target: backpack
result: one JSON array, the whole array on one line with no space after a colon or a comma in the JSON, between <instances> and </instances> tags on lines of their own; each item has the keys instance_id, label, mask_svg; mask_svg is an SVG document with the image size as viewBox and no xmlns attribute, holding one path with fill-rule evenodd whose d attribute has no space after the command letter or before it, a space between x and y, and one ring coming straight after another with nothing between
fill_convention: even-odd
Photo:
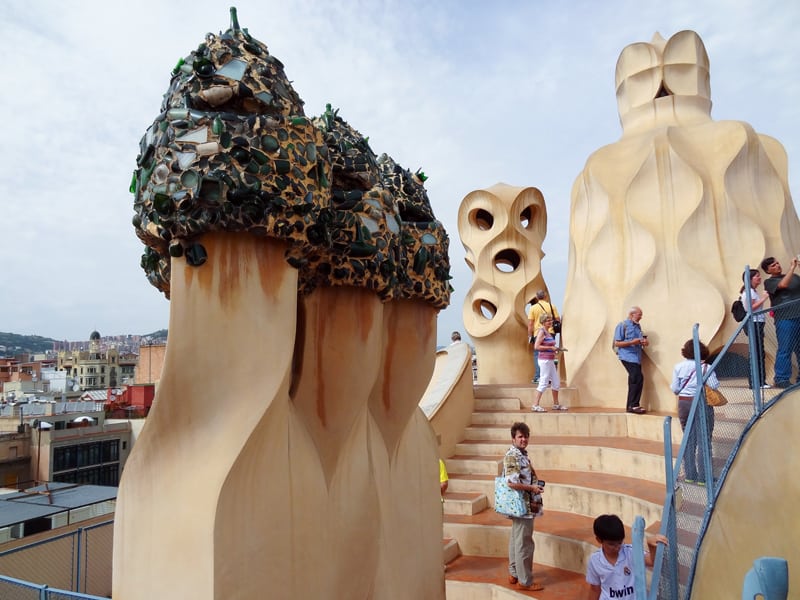
<instances>
[{"instance_id":1,"label":"backpack","mask_svg":"<svg viewBox=\"0 0 800 600\"><path fill-rule=\"evenodd\" d=\"M615 354L618 354L619 349L615 344L616 341L624 341L626 336L626 323L624 320L621 324L623 325L623 336L622 340L616 340L615 332L612 338L612 349ZM615 331L616 333L616 329L615 327Z\"/></svg>"},{"instance_id":2,"label":"backpack","mask_svg":"<svg viewBox=\"0 0 800 600\"><path fill-rule=\"evenodd\" d=\"M742 302L741 299L737 299L732 303L731 308L731 313L735 321L739 322L743 321L746 315L746 311Z\"/></svg>"}]
</instances>

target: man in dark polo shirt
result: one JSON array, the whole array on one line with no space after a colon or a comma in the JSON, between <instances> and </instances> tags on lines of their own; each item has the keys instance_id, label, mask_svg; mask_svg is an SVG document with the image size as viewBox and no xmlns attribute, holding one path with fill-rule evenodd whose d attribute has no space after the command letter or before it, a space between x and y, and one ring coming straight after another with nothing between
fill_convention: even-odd
<instances>
[{"instance_id":1,"label":"man in dark polo shirt","mask_svg":"<svg viewBox=\"0 0 800 600\"><path fill-rule=\"evenodd\" d=\"M764 288L769 294L774 315L778 348L775 361L775 387L785 388L789 386L792 370L792 354L795 354L800 366L800 302L794 302L800 299L800 276L794 273L800 264L797 258L792 258L790 271L783 273L780 263L773 257L767 257L761 263L761 269L770 276L764 283Z\"/></svg>"}]
</instances>

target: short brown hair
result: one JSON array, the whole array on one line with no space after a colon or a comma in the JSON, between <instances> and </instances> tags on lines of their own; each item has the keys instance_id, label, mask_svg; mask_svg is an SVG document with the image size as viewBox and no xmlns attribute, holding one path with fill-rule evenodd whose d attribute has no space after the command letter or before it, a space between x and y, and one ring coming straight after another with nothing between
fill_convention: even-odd
<instances>
[{"instance_id":1,"label":"short brown hair","mask_svg":"<svg viewBox=\"0 0 800 600\"><path fill-rule=\"evenodd\" d=\"M517 432L521 432L525 437L530 437L530 431L529 427L526 423L522 422L515 422L511 427L511 435L512 439L515 437Z\"/></svg>"},{"instance_id":2,"label":"short brown hair","mask_svg":"<svg viewBox=\"0 0 800 600\"><path fill-rule=\"evenodd\" d=\"M694 342L691 338L684 343L684 344L681 350L681 353L683 357L690 360L695 358L694 349ZM700 355L700 359L703 361L707 360L710 353L708 347L703 343L699 341Z\"/></svg>"}]
</instances>

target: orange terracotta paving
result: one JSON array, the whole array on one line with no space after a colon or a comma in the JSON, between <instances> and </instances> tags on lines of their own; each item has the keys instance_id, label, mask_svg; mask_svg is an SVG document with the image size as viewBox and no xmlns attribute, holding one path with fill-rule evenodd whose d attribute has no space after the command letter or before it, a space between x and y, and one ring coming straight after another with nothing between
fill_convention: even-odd
<instances>
[{"instance_id":1,"label":"orange terracotta paving","mask_svg":"<svg viewBox=\"0 0 800 600\"><path fill-rule=\"evenodd\" d=\"M461 556L449 563L444 577L448 580L481 583L490 583L510 589L525 596L542 600L573 600L582 598L586 588L584 575L534 563L534 580L544 585L544 590L535 592L522 591L517 585L508 584L508 579L507 558L500 558Z\"/></svg>"},{"instance_id":2,"label":"orange terracotta paving","mask_svg":"<svg viewBox=\"0 0 800 600\"><path fill-rule=\"evenodd\" d=\"M508 582L507 557L460 556L447 564L446 580L491 584L511 590L523 596L540 600L579 600L586 595L585 574L534 563L534 579L545 587L543 591L525 591ZM635 496L661 505L664 498L664 484L627 477L596 472L583 472L537 469L537 474L547 481L603 489L623 495ZM617 437L552 435L538 436L533 432L529 447L534 456L538 445L595 445L655 454L663 457L663 443L650 440ZM596 545L592 529L593 518L566 512L548 510L545 492L545 515L536 520L536 531L567 537ZM489 508L475 515L444 515L444 521L451 523L466 523L497 526L510 526L509 520ZM492 480L494 475L452 474L451 479L463 478ZM659 531L660 522L646 523L646 530L651 533ZM499 459L503 456L459 456L451 458ZM596 408L576 407L572 412L596 412ZM473 443L490 445L498 443L493 440L469 440ZM631 529L626 526L626 541L631 542ZM625 411L604 408L603 412L612 413ZM663 416L667 414L654 411L649 416ZM530 413L527 407L520 410L520 414ZM673 453L677 453L679 445L673 445ZM548 413L542 413L539 418L548 418ZM481 428L492 428L492 425L480 425ZM495 409L475 412L497 412ZM505 425L496 428L508 429Z\"/></svg>"}]
</instances>

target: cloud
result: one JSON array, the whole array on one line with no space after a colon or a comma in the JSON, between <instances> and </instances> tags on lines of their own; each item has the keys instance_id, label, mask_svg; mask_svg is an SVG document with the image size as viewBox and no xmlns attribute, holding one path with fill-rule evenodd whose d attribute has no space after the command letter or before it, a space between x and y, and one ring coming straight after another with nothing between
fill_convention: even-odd
<instances>
[{"instance_id":1,"label":"cloud","mask_svg":"<svg viewBox=\"0 0 800 600\"><path fill-rule=\"evenodd\" d=\"M579 1L567 3L382 1L245 0L237 2L240 22L282 61L309 114L320 114L328 101L365 136L377 153L386 152L408 169L422 168L431 177L426 185L435 211L450 233L455 292L451 307L439 314L439 344L448 342L450 330L463 330L462 301L471 283L456 225L457 206L470 191L502 182L539 187L546 198L549 220L542 270L557 305L562 303L566 276L571 185L591 153L621 136L614 95L614 66L620 50L629 43L649 40L656 30L666 37L686 28L695 29L705 41L710 58L714 119L741 119L784 143L789 155L791 188L796 198L800 145L796 65L800 52L800 7L775 1L710 2ZM34 0L6 5L0 31L9 51L4 92L0 99L5 133L0 152L0 196L3 202L0 236L4 257L3 330L82 340L95 328L104 334L146 333L167 325L168 303L148 284L138 264L142 248L131 227L132 197L127 190L142 134L156 116L174 64L202 41L206 32L228 28L228 7L211 0L184 5L147 0L125 4L89 0L79 3Z\"/></svg>"}]
</instances>

